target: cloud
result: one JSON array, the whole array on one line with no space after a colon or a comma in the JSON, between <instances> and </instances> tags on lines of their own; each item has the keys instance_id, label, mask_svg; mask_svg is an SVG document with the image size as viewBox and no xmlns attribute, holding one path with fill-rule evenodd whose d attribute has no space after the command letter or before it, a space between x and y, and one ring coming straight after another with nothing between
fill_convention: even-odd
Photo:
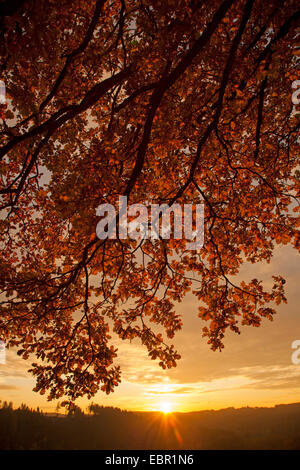
<instances>
[{"instance_id":1,"label":"cloud","mask_svg":"<svg viewBox=\"0 0 300 470\"><path fill-rule=\"evenodd\" d=\"M206 393L215 392L221 392L226 390L239 389L248 385L251 384L251 379L245 376L237 375L233 376L215 379L205 382L192 383L188 383L184 385L176 383L166 383L164 384L158 383L152 386L148 387L144 394L148 395L175 395L182 396L188 394L192 394L195 396Z\"/></svg>"},{"instance_id":2,"label":"cloud","mask_svg":"<svg viewBox=\"0 0 300 470\"><path fill-rule=\"evenodd\" d=\"M1 364L0 369L0 377L4 377L9 378L7 377L22 378L28 378L29 374L27 372L31 365L31 360L26 361L18 356L17 355L15 350L11 349L11 350L6 351L6 360L5 364Z\"/></svg>"},{"instance_id":3,"label":"cloud","mask_svg":"<svg viewBox=\"0 0 300 470\"><path fill-rule=\"evenodd\" d=\"M144 395L149 397L166 396L173 396L183 397L187 395L195 397L209 393L218 393L221 400L223 392L234 391L240 391L248 389L254 389L262 391L288 389L300 389L300 383L299 378L300 372L300 368L295 366L288 366L284 367L275 365L276 366L258 367L244 367L237 369L234 374L205 381L194 382L185 384L168 381L164 383L160 382L153 384L148 383L145 388Z\"/></svg>"},{"instance_id":4,"label":"cloud","mask_svg":"<svg viewBox=\"0 0 300 470\"><path fill-rule=\"evenodd\" d=\"M20 388L18 387L13 385L1 384L0 385L0 390L16 390Z\"/></svg>"},{"instance_id":5,"label":"cloud","mask_svg":"<svg viewBox=\"0 0 300 470\"><path fill-rule=\"evenodd\" d=\"M248 387L259 389L271 389L296 388L300 388L300 367L295 365L285 366L273 365L275 366L257 367L248 367L240 368L237 372L244 374L251 379L252 383Z\"/></svg>"},{"instance_id":6,"label":"cloud","mask_svg":"<svg viewBox=\"0 0 300 470\"><path fill-rule=\"evenodd\" d=\"M152 388L151 392L148 392L149 394L154 395L162 395L167 394L165 395L174 394L182 395L185 394L194 393L196 389L196 387L195 386L191 387L192 386L188 386L186 387L182 387L169 390L153 390Z\"/></svg>"},{"instance_id":7,"label":"cloud","mask_svg":"<svg viewBox=\"0 0 300 470\"><path fill-rule=\"evenodd\" d=\"M168 380L168 377L160 367L157 361L152 361L148 355L144 347L140 345L131 343L131 344L122 342L118 347L118 364L120 364L122 372L122 381L127 383L150 384L154 384L158 382L163 382Z\"/></svg>"}]
</instances>

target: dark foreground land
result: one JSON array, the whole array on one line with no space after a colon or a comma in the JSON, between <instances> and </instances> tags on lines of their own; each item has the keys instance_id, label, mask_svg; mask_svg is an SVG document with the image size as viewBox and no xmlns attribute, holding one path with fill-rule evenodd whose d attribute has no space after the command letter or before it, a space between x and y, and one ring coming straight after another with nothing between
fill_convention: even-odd
<instances>
[{"instance_id":1,"label":"dark foreground land","mask_svg":"<svg viewBox=\"0 0 300 470\"><path fill-rule=\"evenodd\" d=\"M167 415L154 412L128 412L115 408L95 406L92 414L87 415L78 410L73 415L50 416L28 408L24 405L14 410L11 404L4 403L0 409L0 449L18 450L25 449L166 449L300 449L300 403L276 406L272 408L244 408L238 409L230 408L217 411L204 411L189 413L174 413Z\"/></svg>"}]
</instances>

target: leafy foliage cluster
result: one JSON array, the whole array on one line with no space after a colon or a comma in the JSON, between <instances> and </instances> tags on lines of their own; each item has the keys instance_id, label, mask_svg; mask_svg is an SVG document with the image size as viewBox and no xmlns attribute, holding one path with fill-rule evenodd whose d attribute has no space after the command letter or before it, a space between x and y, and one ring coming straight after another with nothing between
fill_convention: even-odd
<instances>
[{"instance_id":1,"label":"leafy foliage cluster","mask_svg":"<svg viewBox=\"0 0 300 470\"><path fill-rule=\"evenodd\" d=\"M71 402L81 395L93 396L100 388L109 394L120 381L120 367L116 365L117 349L111 342L112 332L123 339L139 338L152 359L157 359L163 368L175 366L180 356L169 341L182 326L182 315L177 314L174 307L190 291L194 292L199 317L208 323L202 332L214 350L223 348L224 333L229 329L239 333L241 325L259 326L263 318L272 319L275 312L272 303L285 302L283 278L276 274L273 288L266 290L259 279L238 284L233 280L243 262L270 261L275 244L290 244L299 249L299 224L297 198L299 187L297 144L298 119L293 112L291 83L297 78L296 28L299 14L295 0L214 0L207 2L192 0L109 0L13 1L1 2L0 78L6 83L8 104L1 107L0 134L1 255L0 260L0 337L25 359L34 354L38 359L31 368L37 380L36 391L49 393L49 399L65 396ZM95 210L102 202L116 205L119 195L127 196L130 203L196 203L202 200L205 205L205 244L200 252L186 251L186 240L98 240L95 235L97 220Z\"/></svg>"}]
</instances>

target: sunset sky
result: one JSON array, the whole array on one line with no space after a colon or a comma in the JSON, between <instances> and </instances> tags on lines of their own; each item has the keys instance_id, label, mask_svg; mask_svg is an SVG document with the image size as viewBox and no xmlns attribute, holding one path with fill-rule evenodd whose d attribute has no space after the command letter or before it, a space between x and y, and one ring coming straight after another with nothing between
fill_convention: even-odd
<instances>
[{"instance_id":1,"label":"sunset sky","mask_svg":"<svg viewBox=\"0 0 300 470\"><path fill-rule=\"evenodd\" d=\"M298 303L299 287L299 256L296 251L288 247L275 248L273 261L269 264L244 265L240 275L246 281L256 277L265 281L265 287L272 283L272 274L281 274L287 281L286 289L288 304L279 306L279 313L272 322L264 320L260 328L244 327L240 336L229 332L225 338L225 348L221 353L211 351L202 336L201 329L205 324L197 317L197 305L193 296L187 296L177 309L183 316L184 326L182 331L178 333L173 341L182 357L176 368L169 370L162 370L156 361L151 361L147 356L145 349L136 342L131 343L115 340L119 348L118 362L123 370L121 385L108 397L100 391L91 401L107 406L115 406L131 410L162 410L166 404L174 411L192 411L204 409L217 409L227 407L258 406L271 406L275 404L300 402L300 365L294 365L291 360L292 350L291 345L294 340L300 339L300 315ZM55 411L57 402L48 402L46 398L32 391L34 380L27 371L31 362L22 360L12 350L6 353L6 365L0 365L0 399L13 401L16 407L23 402L32 407L40 406L44 411L51 412ZM83 398L77 402L83 408L87 408L89 401Z\"/></svg>"},{"instance_id":2,"label":"sunset sky","mask_svg":"<svg viewBox=\"0 0 300 470\"><path fill-rule=\"evenodd\" d=\"M294 408L300 408L300 378L299 145L300 90L298 32L299 9L296 0L265 2L259 0L169 1L89 0L56 2L6 1L0 3L0 80L3 86L0 107L0 325L1 339L20 347L6 350L5 360L0 359L0 402L12 402L15 409L22 404L48 413L67 412L60 404L74 401L85 412L92 403L132 411L160 411L166 414L144 414L145 419L178 420L174 413L298 403ZM279 424L280 436L271 445L299 446L300 434L290 425L287 440ZM101 378L103 390L115 390L107 396L102 390L90 399L83 395L96 391ZM28 446L37 449L46 442L39 436ZM291 360L298 342L298 364ZM48 402L48 395L70 394ZM211 350L210 343L216 349L224 342L223 352ZM253 265L242 260L265 260ZM176 361L181 354L176 367L165 369ZM252 445L264 445L262 437ZM39 382L28 372L33 368Z\"/></svg>"}]
</instances>

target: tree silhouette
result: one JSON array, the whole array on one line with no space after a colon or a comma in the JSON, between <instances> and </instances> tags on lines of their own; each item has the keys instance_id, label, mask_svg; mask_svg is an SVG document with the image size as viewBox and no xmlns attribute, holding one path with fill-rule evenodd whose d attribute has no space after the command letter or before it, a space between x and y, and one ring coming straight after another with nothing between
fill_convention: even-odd
<instances>
[{"instance_id":1,"label":"tree silhouette","mask_svg":"<svg viewBox=\"0 0 300 470\"><path fill-rule=\"evenodd\" d=\"M188 413L173 413L167 416L157 412L131 412L111 407L104 407L94 404L92 414L84 414L80 411L59 416L47 415L29 408L24 404L16 409L4 402L0 408L0 449L13 450L28 449L32 450L109 449L226 449L299 449L300 427L300 404L278 405L272 408L229 408L216 411L212 410Z\"/></svg>"},{"instance_id":2,"label":"tree silhouette","mask_svg":"<svg viewBox=\"0 0 300 470\"><path fill-rule=\"evenodd\" d=\"M273 288L268 292L258 279L237 284L234 279L242 263L270 260L275 243L292 244L299 250L299 220L296 213L299 176L296 148L299 123L291 98L297 70L296 27L299 15L295 1L232 0L203 2L194 0L165 1L141 0L64 1L58 2L1 2L1 78L6 86L7 104L1 106L1 244L1 337L9 347L17 345L19 354L26 360L33 353L38 359L31 369L37 380L36 391L49 393L49 399L64 397L71 402L81 395L93 396L99 388L108 393L120 382L120 367L114 363L118 352L110 342L112 332L123 339L139 338L152 359L157 359L163 368L175 366L180 356L169 341L182 326L182 316L175 313L174 306L191 289L197 300L199 317L209 323L202 332L213 349L222 349L224 333L228 328L238 333L240 325L260 325L262 318L272 319L275 312L271 303L285 301L282 276L275 275ZM97 206L106 203L116 206L120 195L127 197L130 203L182 204L205 202L205 243L200 251L187 251L185 239L101 239L96 238Z\"/></svg>"}]
</instances>

